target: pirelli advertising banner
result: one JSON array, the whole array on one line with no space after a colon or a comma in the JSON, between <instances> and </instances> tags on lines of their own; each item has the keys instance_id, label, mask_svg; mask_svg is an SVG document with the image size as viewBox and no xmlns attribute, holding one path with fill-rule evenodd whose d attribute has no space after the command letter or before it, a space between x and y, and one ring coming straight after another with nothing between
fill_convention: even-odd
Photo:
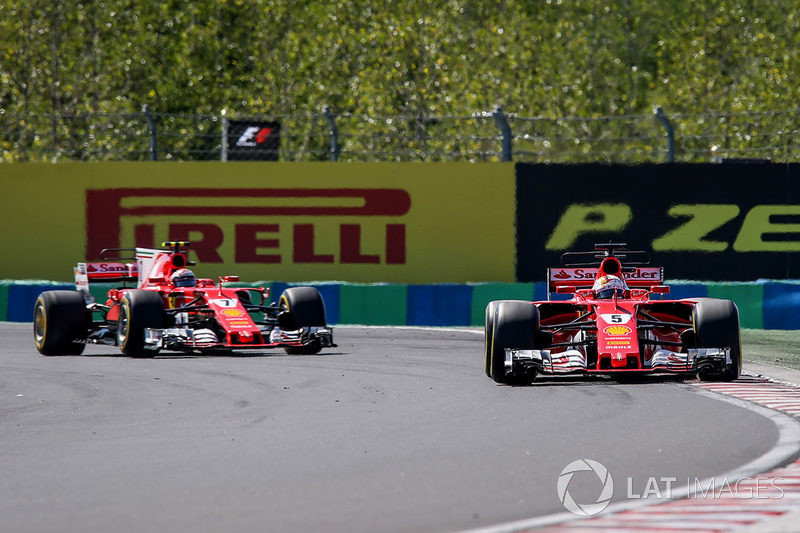
<instances>
[{"instance_id":1,"label":"pirelli advertising banner","mask_svg":"<svg viewBox=\"0 0 800 533\"><path fill-rule=\"evenodd\" d=\"M98 260L103 248L157 247L165 240L191 240L190 259L197 261L196 272L203 277L238 274L243 281L325 281L419 283L490 281L514 281L514 167L510 164L325 163L163 162L116 163L3 164L0 200L2 259L0 278L70 281L76 262Z\"/></svg>"},{"instance_id":2,"label":"pirelli advertising banner","mask_svg":"<svg viewBox=\"0 0 800 533\"><path fill-rule=\"evenodd\" d=\"M629 249L649 251L652 264L664 267L667 279L730 281L800 278L800 165L724 163L720 164L669 164L626 166L594 165L517 165L517 259L516 276L519 281L539 281L545 278L547 267L559 265L560 255L567 251L592 250L595 242L626 242Z\"/></svg>"}]
</instances>

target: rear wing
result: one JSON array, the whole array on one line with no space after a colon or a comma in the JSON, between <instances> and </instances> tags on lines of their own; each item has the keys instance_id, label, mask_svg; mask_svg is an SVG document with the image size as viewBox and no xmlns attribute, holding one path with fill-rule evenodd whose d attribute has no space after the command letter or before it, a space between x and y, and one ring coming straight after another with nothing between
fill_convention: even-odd
<instances>
[{"instance_id":1,"label":"rear wing","mask_svg":"<svg viewBox=\"0 0 800 533\"><path fill-rule=\"evenodd\" d=\"M102 282L136 281L138 278L138 269L135 263L98 262L100 263L78 263L75 269L75 274L76 284L80 281L85 284Z\"/></svg>"},{"instance_id":2,"label":"rear wing","mask_svg":"<svg viewBox=\"0 0 800 533\"><path fill-rule=\"evenodd\" d=\"M548 268L547 274L548 282L548 301L551 294L557 291L557 287L574 287L578 289L592 288L600 268L588 267L579 268L563 267L557 268ZM630 288L645 288L649 289L654 286L663 284L664 280L663 267L623 267L622 276Z\"/></svg>"},{"instance_id":3,"label":"rear wing","mask_svg":"<svg viewBox=\"0 0 800 533\"><path fill-rule=\"evenodd\" d=\"M76 289L83 294L86 301L92 303L94 299L88 286L92 283L109 282L122 282L137 281L138 277L138 272L137 265L133 263L101 262L94 262L92 263L78 263L74 270Z\"/></svg>"},{"instance_id":4,"label":"rear wing","mask_svg":"<svg viewBox=\"0 0 800 533\"><path fill-rule=\"evenodd\" d=\"M175 269L195 264L187 260L185 251L181 251L180 247L187 247L190 243L186 241L168 241L161 244L165 248L160 249L139 247L133 248L113 248L103 249L100 254L100 259L105 262L79 263L75 269L76 288L89 297L89 283L106 282L137 282L138 287L144 286L150 279L163 278L167 273L164 268Z\"/></svg>"}]
</instances>

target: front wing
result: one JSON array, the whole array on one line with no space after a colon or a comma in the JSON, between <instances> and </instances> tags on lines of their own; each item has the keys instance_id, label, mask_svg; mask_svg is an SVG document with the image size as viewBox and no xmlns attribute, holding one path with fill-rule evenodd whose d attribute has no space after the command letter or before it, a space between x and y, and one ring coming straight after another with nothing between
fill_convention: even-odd
<instances>
[{"instance_id":1,"label":"front wing","mask_svg":"<svg viewBox=\"0 0 800 533\"><path fill-rule=\"evenodd\" d=\"M272 348L283 348L302 347L317 343L323 348L336 346L333 342L332 328L326 327L307 327L292 331L285 331L278 328L273 328L262 331L262 343L254 338L254 342L232 344L219 339L211 329L195 329L183 327L172 327L163 329L145 328L145 348L157 351L161 350L190 351L210 351L223 349L230 350L246 350Z\"/></svg>"},{"instance_id":2,"label":"front wing","mask_svg":"<svg viewBox=\"0 0 800 533\"><path fill-rule=\"evenodd\" d=\"M587 373L606 374L630 372L647 373L694 373L699 371L720 372L724 371L727 365L732 363L730 347L719 348L706 348L688 349L684 352L676 352L663 349L656 351L651 359L647 360L641 369L599 369L590 367L583 352L573 349L561 351L554 353L550 350L505 349L505 370L507 375L525 374L533 370L542 374L564 374Z\"/></svg>"}]
</instances>

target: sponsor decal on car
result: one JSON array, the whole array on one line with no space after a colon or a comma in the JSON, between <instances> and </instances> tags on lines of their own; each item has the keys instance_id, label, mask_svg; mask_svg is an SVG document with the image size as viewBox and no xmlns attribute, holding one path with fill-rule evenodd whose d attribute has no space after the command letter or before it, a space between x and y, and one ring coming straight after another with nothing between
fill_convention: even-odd
<instances>
[{"instance_id":1,"label":"sponsor decal on car","mask_svg":"<svg viewBox=\"0 0 800 533\"><path fill-rule=\"evenodd\" d=\"M133 263L129 265L127 264L111 262L93 262L85 264L86 272L89 278L105 278L103 277L113 278L123 276L137 276L137 266Z\"/></svg>"},{"instance_id":2,"label":"sponsor decal on car","mask_svg":"<svg viewBox=\"0 0 800 533\"><path fill-rule=\"evenodd\" d=\"M623 314L619 313L615 313L613 314L601 314L600 317L603 321L609 324L624 324L630 321L633 315L627 313Z\"/></svg>"},{"instance_id":3,"label":"sponsor decal on car","mask_svg":"<svg viewBox=\"0 0 800 533\"><path fill-rule=\"evenodd\" d=\"M598 268L563 268L555 270L551 270L551 280L559 282L587 280L594 280L598 272ZM623 272L623 276L626 281L653 281L660 280L661 276L661 269L658 267L641 267L629 272Z\"/></svg>"},{"instance_id":4,"label":"sponsor decal on car","mask_svg":"<svg viewBox=\"0 0 800 533\"><path fill-rule=\"evenodd\" d=\"M615 336L623 336L628 335L633 331L630 327L622 325L615 325L611 326L607 326L603 331L608 335Z\"/></svg>"}]
</instances>

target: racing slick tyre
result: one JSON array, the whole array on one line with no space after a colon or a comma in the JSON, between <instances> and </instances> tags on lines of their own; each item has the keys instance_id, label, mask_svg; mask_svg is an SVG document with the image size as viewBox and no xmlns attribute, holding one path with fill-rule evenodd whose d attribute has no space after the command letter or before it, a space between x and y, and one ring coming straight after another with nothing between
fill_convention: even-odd
<instances>
[{"instance_id":1,"label":"racing slick tyre","mask_svg":"<svg viewBox=\"0 0 800 533\"><path fill-rule=\"evenodd\" d=\"M710 381L728 381L737 379L741 371L741 344L739 314L735 303L729 300L709 298L699 298L696 303L693 318L697 340L697 347L711 348L716 347L731 347L731 361L722 372L699 371L698 376L701 380Z\"/></svg>"},{"instance_id":2,"label":"racing slick tyre","mask_svg":"<svg viewBox=\"0 0 800 533\"><path fill-rule=\"evenodd\" d=\"M88 327L91 320L91 315L80 292L65 290L56 290L42 292L37 299L34 307L33 330L35 346L41 354L50 356L57 355L78 355L84 352L85 346L84 340L88 333Z\"/></svg>"},{"instance_id":3,"label":"racing slick tyre","mask_svg":"<svg viewBox=\"0 0 800 533\"><path fill-rule=\"evenodd\" d=\"M485 328L484 351L484 363L486 376L490 378L492 377L491 366L491 344L494 328L494 322L496 310L499 301L490 301L485 310Z\"/></svg>"},{"instance_id":4,"label":"racing slick tyre","mask_svg":"<svg viewBox=\"0 0 800 533\"><path fill-rule=\"evenodd\" d=\"M501 302L519 301L523 300L496 300L488 303L485 312L485 333L484 354L485 372L488 377L492 378L491 367L491 344L494 327L494 321L497 307Z\"/></svg>"},{"instance_id":5,"label":"racing slick tyre","mask_svg":"<svg viewBox=\"0 0 800 533\"><path fill-rule=\"evenodd\" d=\"M130 357L141 358L155 357L157 350L145 348L145 328L162 328L164 323L164 308L161 296L157 292L142 290L128 290L121 299L120 304L117 332L117 338L118 344L123 354Z\"/></svg>"},{"instance_id":6,"label":"racing slick tyre","mask_svg":"<svg viewBox=\"0 0 800 533\"><path fill-rule=\"evenodd\" d=\"M324 302L318 290L313 287L292 287L287 289L280 295L279 306L291 314L295 329L310 327L326 327L327 322ZM308 355L319 353L322 348L321 343L315 339L305 346L293 347L284 347L285 351L289 354Z\"/></svg>"},{"instance_id":7,"label":"racing slick tyre","mask_svg":"<svg viewBox=\"0 0 800 533\"><path fill-rule=\"evenodd\" d=\"M532 383L536 375L535 371L531 370L523 374L517 375L507 375L505 365L505 348L535 349L537 331L539 330L539 313L537 307L530 302L522 301L500 301L497 305L492 328L490 359L491 378L497 383L513 385L528 385Z\"/></svg>"}]
</instances>

